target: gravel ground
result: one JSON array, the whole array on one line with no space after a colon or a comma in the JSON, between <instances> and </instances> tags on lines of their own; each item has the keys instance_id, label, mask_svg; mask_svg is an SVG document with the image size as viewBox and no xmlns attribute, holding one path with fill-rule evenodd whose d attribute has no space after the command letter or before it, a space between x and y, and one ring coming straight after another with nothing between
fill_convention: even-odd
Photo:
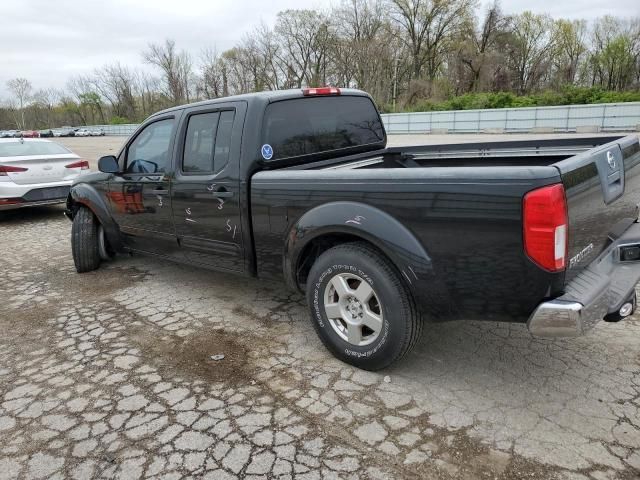
<instances>
[{"instance_id":1,"label":"gravel ground","mask_svg":"<svg viewBox=\"0 0 640 480\"><path fill-rule=\"evenodd\" d=\"M640 315L616 324L601 324L587 337L565 340L532 339L523 325L468 321L429 326L414 353L382 373L367 373L338 362L326 352L313 332L302 296L288 292L283 286L166 263L155 258L121 256L92 273L77 275L74 270L69 245L70 226L59 207L0 212L3 248L0 323L0 478L226 478L375 479L381 478L544 479L637 479L640 472ZM96 139L71 139L79 145ZM222 361L210 358L223 353Z\"/></svg>"}]
</instances>

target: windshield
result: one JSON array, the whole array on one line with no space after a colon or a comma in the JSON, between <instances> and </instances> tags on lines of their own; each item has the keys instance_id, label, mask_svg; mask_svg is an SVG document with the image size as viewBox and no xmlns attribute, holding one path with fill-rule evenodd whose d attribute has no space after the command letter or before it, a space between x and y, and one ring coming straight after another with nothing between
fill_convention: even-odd
<instances>
[{"instance_id":1,"label":"windshield","mask_svg":"<svg viewBox=\"0 0 640 480\"><path fill-rule=\"evenodd\" d=\"M46 155L50 155L67 154L71 153L68 149L56 143L50 142L40 142L42 141L31 142L25 141L24 143L18 141L14 142L0 142L0 157L23 156Z\"/></svg>"},{"instance_id":2,"label":"windshield","mask_svg":"<svg viewBox=\"0 0 640 480\"><path fill-rule=\"evenodd\" d=\"M304 98L274 102L268 106L265 113L263 136L263 148L262 155L265 160L276 160L306 155L373 145L383 146L385 139L385 133L379 116L373 103L367 96L328 96Z\"/></svg>"}]
</instances>

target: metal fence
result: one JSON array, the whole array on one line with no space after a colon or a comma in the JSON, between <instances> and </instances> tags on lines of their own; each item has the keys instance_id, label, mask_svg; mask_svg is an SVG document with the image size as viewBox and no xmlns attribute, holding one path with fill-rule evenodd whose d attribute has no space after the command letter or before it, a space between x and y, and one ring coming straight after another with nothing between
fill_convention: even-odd
<instances>
[{"instance_id":1,"label":"metal fence","mask_svg":"<svg viewBox=\"0 0 640 480\"><path fill-rule=\"evenodd\" d=\"M381 115L388 134L452 133L544 133L618 131L631 131L640 129L640 102L619 103L541 107L428 112L388 114Z\"/></svg>"},{"instance_id":2,"label":"metal fence","mask_svg":"<svg viewBox=\"0 0 640 480\"><path fill-rule=\"evenodd\" d=\"M92 131L95 130L101 130L108 136L130 136L140 124L120 124L118 125L93 125L82 127L88 129Z\"/></svg>"},{"instance_id":3,"label":"metal fence","mask_svg":"<svg viewBox=\"0 0 640 480\"><path fill-rule=\"evenodd\" d=\"M544 133L618 131L631 131L640 129L640 102L540 107L428 112L381 114L388 134L457 133ZM85 127L91 129L102 129L106 135L119 136L130 136L139 124L123 124L121 125L97 125Z\"/></svg>"}]
</instances>

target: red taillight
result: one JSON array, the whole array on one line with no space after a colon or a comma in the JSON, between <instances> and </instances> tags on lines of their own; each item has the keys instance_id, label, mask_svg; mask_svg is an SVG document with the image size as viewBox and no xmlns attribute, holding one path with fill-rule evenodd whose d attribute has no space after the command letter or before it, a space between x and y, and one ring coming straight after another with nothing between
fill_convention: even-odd
<instances>
[{"instance_id":1,"label":"red taillight","mask_svg":"<svg viewBox=\"0 0 640 480\"><path fill-rule=\"evenodd\" d=\"M28 170L28 168L13 166L4 165L0 165L0 176L8 176L8 173L17 173L24 172Z\"/></svg>"},{"instance_id":2,"label":"red taillight","mask_svg":"<svg viewBox=\"0 0 640 480\"><path fill-rule=\"evenodd\" d=\"M303 95L305 96L328 95L340 95L340 88L334 87L319 87L317 88L306 88L302 89Z\"/></svg>"},{"instance_id":3,"label":"red taillight","mask_svg":"<svg viewBox=\"0 0 640 480\"><path fill-rule=\"evenodd\" d=\"M80 168L83 170L87 170L89 169L89 165L88 161L84 160L81 160L67 165L65 165L65 168Z\"/></svg>"},{"instance_id":4,"label":"red taillight","mask_svg":"<svg viewBox=\"0 0 640 480\"><path fill-rule=\"evenodd\" d=\"M0 198L0 206L2 205L6 205L17 204L22 202L22 199L20 198Z\"/></svg>"},{"instance_id":5,"label":"red taillight","mask_svg":"<svg viewBox=\"0 0 640 480\"><path fill-rule=\"evenodd\" d=\"M555 272L563 270L566 266L568 231L568 223L566 199L563 184L555 184L531 191L524 196L523 209L524 245L526 254L538 265L546 270Z\"/></svg>"}]
</instances>

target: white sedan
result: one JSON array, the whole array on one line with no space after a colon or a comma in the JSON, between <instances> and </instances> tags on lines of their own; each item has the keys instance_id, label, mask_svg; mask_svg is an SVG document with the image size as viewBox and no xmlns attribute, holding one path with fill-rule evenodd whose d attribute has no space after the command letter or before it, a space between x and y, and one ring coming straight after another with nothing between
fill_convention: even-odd
<instances>
[{"instance_id":1,"label":"white sedan","mask_svg":"<svg viewBox=\"0 0 640 480\"><path fill-rule=\"evenodd\" d=\"M25 139L1 138L0 143L0 210L5 210L29 206L53 204L65 202L73 180L83 173L89 173L89 163L58 143L42 139Z\"/></svg>"},{"instance_id":2,"label":"white sedan","mask_svg":"<svg viewBox=\"0 0 640 480\"><path fill-rule=\"evenodd\" d=\"M86 137L91 136L91 132L89 130L82 128L80 129L75 130L75 137Z\"/></svg>"}]
</instances>

